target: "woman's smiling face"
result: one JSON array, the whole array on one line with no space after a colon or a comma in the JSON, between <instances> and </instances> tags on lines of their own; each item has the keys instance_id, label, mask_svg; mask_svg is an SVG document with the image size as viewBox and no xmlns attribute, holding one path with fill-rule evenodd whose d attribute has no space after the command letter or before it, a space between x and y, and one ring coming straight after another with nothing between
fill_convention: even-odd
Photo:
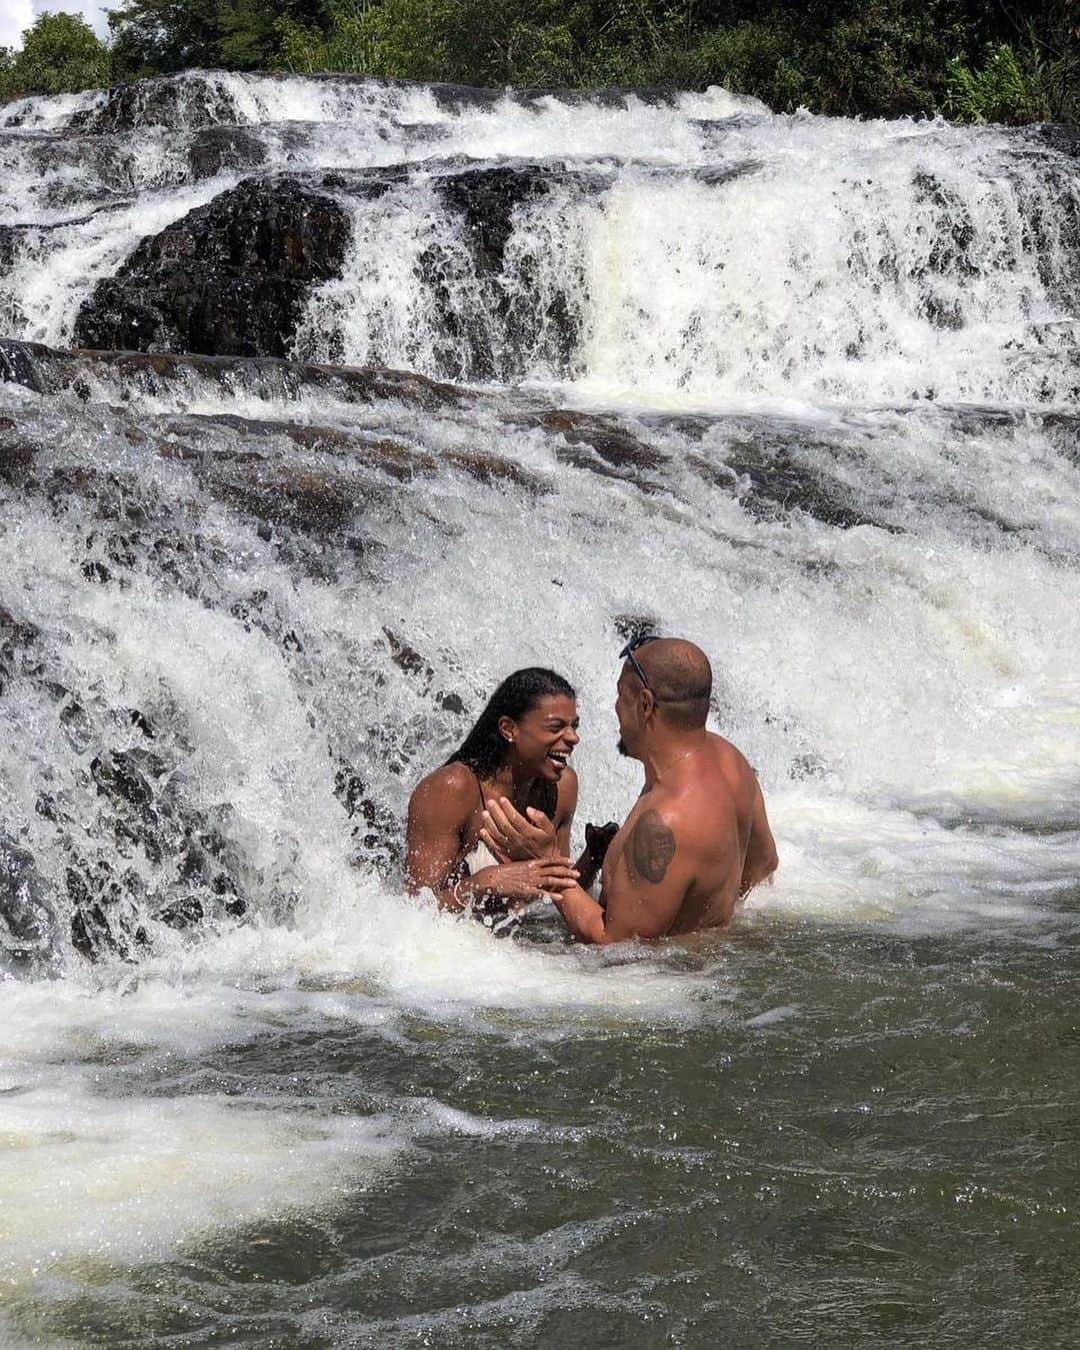
<instances>
[{"instance_id":1,"label":"woman's smiling face","mask_svg":"<svg viewBox=\"0 0 1080 1350\"><path fill-rule=\"evenodd\" d=\"M545 695L527 712L516 720L505 717L500 720L500 731L509 740L521 761L534 768L541 777L557 782L564 772L568 760L580 738L578 732L579 720L575 698L565 695Z\"/></svg>"}]
</instances>

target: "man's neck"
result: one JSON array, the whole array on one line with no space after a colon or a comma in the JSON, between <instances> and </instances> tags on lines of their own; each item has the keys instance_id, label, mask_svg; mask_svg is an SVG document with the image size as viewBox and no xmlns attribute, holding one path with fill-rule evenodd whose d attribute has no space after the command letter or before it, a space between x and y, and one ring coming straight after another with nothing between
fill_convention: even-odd
<instances>
[{"instance_id":1,"label":"man's neck","mask_svg":"<svg viewBox=\"0 0 1080 1350\"><path fill-rule=\"evenodd\" d=\"M683 733L666 733L649 746L642 758L645 770L645 789L651 789L668 774L707 745L707 731L702 727Z\"/></svg>"}]
</instances>

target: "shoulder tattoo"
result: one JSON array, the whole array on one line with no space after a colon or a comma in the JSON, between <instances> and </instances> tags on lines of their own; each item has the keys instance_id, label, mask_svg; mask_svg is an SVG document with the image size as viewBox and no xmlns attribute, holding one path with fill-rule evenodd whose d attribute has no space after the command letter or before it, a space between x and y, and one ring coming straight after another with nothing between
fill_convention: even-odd
<instances>
[{"instance_id":1,"label":"shoulder tattoo","mask_svg":"<svg viewBox=\"0 0 1080 1350\"><path fill-rule=\"evenodd\" d=\"M625 854L628 870L633 878L656 884L663 880L676 850L675 836L655 809L649 809L641 814L633 827Z\"/></svg>"}]
</instances>

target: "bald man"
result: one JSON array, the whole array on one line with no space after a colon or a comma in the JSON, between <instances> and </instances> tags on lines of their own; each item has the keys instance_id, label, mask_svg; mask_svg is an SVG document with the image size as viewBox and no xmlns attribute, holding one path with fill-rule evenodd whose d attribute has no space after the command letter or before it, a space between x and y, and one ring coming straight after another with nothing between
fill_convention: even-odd
<instances>
[{"instance_id":1,"label":"bald man","mask_svg":"<svg viewBox=\"0 0 1080 1350\"><path fill-rule=\"evenodd\" d=\"M711 666L703 650L686 640L642 639L625 647L616 703L621 752L644 763L644 788L631 813L611 841L603 861L601 898L598 903L581 885L570 885L551 895L569 930L580 942L602 944L729 927L737 901L776 870L778 859L761 788L747 760L732 743L706 730L712 684Z\"/></svg>"}]
</instances>

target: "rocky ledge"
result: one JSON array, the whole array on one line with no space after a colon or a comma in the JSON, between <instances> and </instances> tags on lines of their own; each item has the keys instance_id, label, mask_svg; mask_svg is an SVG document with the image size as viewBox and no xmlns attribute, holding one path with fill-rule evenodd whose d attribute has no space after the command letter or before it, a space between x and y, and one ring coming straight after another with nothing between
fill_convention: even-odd
<instances>
[{"instance_id":1,"label":"rocky ledge","mask_svg":"<svg viewBox=\"0 0 1080 1350\"><path fill-rule=\"evenodd\" d=\"M373 171L277 174L249 178L141 242L113 276L102 279L82 305L75 324L75 344L92 348L203 354L288 357L309 297L316 287L342 274L352 242L352 214L358 203L369 202L409 180L411 170L394 166ZM424 166L451 222L455 241L435 241L419 259L420 279L430 290L439 321L464 367L450 372L456 377L489 379L509 353L530 342L530 329L556 334L555 346L565 362L577 343L575 323L562 296L534 300L501 283L506 251L519 208L546 195L556 181L572 181L580 191L594 191L605 181L602 174L569 172L526 162L486 167ZM461 246L463 240L477 285L484 288L484 315L464 313L446 285L453 268L446 249Z\"/></svg>"}]
</instances>

